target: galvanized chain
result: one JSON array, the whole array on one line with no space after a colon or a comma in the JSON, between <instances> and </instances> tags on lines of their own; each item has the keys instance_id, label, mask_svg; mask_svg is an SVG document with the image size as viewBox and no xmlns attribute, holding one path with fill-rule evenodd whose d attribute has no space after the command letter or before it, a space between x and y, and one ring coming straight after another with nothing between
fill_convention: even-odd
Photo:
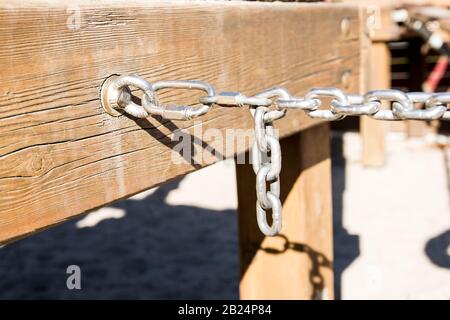
<instances>
[{"instance_id":1,"label":"galvanized chain","mask_svg":"<svg viewBox=\"0 0 450 320\"><path fill-rule=\"evenodd\" d=\"M450 120L450 111L448 107L450 100L450 93L435 93L415 92L407 93L397 90L378 90L370 91L363 95L350 95L337 88L313 88L302 97L292 96L286 89L279 87L269 89L250 97L246 96L241 93L227 92L216 94L214 87L205 82L188 80L162 81L150 83L136 74L109 77L102 86L101 101L104 109L110 114L116 116L125 113L138 118L144 118L150 116L159 116L171 120L187 120L204 115L215 105L225 107L238 107L249 106L255 125L255 140L252 150L252 163L256 176L256 190L257 196L256 211L259 228L265 235L272 236L280 233L282 220L282 207L280 197L281 147L273 128L273 122L283 117L288 109L301 109L311 118L329 121L341 120L347 116L360 116L365 115L378 120ZM156 94L158 90L169 89L191 89L203 91L207 94L199 99L199 106L178 105L166 106L159 103ZM130 87L135 87L143 92L140 105L133 101ZM272 213L272 222L269 226L266 214L269 209ZM390 108L386 109L382 108L382 101L390 101ZM323 108L326 100L331 100L328 107Z\"/></svg>"},{"instance_id":2,"label":"galvanized chain","mask_svg":"<svg viewBox=\"0 0 450 320\"><path fill-rule=\"evenodd\" d=\"M273 121L282 117L286 114L284 110L270 110L267 106L260 105L258 106L249 108L254 119L255 129L255 141L251 150L253 169L256 175L256 190L257 198L256 205L257 223L262 233L268 236L273 236L280 233L282 225L282 207L280 199L280 185L281 159L281 149L280 144L273 127ZM271 98L278 98L289 99L290 95L287 91L281 88L273 88L255 95L253 99L268 99L267 104L273 104ZM267 210L272 210L272 224L267 223ZM267 190L267 184L269 184L269 190Z\"/></svg>"},{"instance_id":3,"label":"galvanized chain","mask_svg":"<svg viewBox=\"0 0 450 320\"><path fill-rule=\"evenodd\" d=\"M154 114L170 120L187 120L204 115L210 110L212 105L227 107L258 106L270 107L272 104L277 109L265 114L265 120L274 120L283 116L287 109L301 109L311 118L330 121L341 120L347 116L360 116L365 115L378 120L450 120L450 110L446 107L450 102L450 93L435 93L415 92L407 93L397 90L378 90L370 91L363 95L350 95L337 88L314 88L310 90L302 97L291 96L287 90L282 88L270 89L251 97L246 96L241 93L225 92L217 94L213 86L205 82L188 80L160 81L152 84L137 75L125 75L116 77L102 87L102 104L109 113L113 109L117 114L126 113L138 118L144 118ZM200 106L164 106L159 103L156 95L157 91L168 88L179 89L191 89L204 91L207 95L199 99ZM139 88L143 93L140 105L133 102L130 87ZM391 101L391 108L382 110L382 101ZM326 108L322 108L324 99L331 99L331 104ZM279 98L273 102L268 96L267 91Z\"/></svg>"}]
</instances>

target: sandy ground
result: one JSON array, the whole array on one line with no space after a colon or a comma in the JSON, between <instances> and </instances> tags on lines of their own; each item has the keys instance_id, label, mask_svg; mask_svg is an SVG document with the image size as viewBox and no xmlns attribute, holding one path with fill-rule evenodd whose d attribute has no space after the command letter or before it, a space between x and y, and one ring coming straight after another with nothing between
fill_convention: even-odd
<instances>
[{"instance_id":1,"label":"sandy ground","mask_svg":"<svg viewBox=\"0 0 450 320\"><path fill-rule=\"evenodd\" d=\"M84 298L197 299L238 299L239 266L237 237L235 180L233 163L228 161L207 168L156 189L151 190L0 249L0 298L51 298L74 299ZM450 299L450 218L448 184L449 152L435 147L426 139L407 140L396 134L388 136L387 165L378 169L363 168L360 164L360 142L358 134L348 133L342 137L333 137L333 191L335 246L335 262L337 297L345 299L366 298L371 299L386 298L390 299L427 298ZM67 290L66 285L66 267L73 264L80 265L82 272L82 290Z\"/></svg>"},{"instance_id":2,"label":"sandy ground","mask_svg":"<svg viewBox=\"0 0 450 320\"><path fill-rule=\"evenodd\" d=\"M343 166L334 166L334 176L338 178L344 187L342 195L343 207L342 229L336 226L336 217L334 230L346 230L335 235L336 264L346 263L347 266L340 275L342 299L450 299L450 217L448 185L449 177L447 162L449 151L435 147L426 139L413 139L405 140L402 134L391 134L387 142L387 165L382 168L370 169L362 167L359 160L360 150L359 135L347 134L344 138L345 177L339 178ZM356 243L359 243L359 255L349 255ZM335 183L334 192L339 189L339 184Z\"/></svg>"}]
</instances>

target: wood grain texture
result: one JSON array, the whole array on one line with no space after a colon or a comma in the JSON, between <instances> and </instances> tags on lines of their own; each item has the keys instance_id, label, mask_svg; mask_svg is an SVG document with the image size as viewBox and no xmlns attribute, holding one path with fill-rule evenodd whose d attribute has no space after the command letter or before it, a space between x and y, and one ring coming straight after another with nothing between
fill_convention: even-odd
<instances>
[{"instance_id":1,"label":"wood grain texture","mask_svg":"<svg viewBox=\"0 0 450 320\"><path fill-rule=\"evenodd\" d=\"M359 75L359 24L357 10L346 5L273 3L157 1L131 1L125 6L122 1L48 1L19 2L7 0L0 3L0 137L0 243L10 240L147 189L216 161L215 158L195 164L185 162L178 164L172 161L174 143L170 135L178 129L184 129L198 138L198 129L217 128L221 134L228 128L252 129L252 119L247 109L216 108L199 121L171 122L153 118L138 121L124 116L113 118L103 112L98 97L102 81L111 74L137 73L151 81L171 79L198 79L210 82L220 91L240 91L251 94L275 85L284 86L294 94L302 94L312 86L340 86L341 74L350 69L356 80ZM289 111L288 116L276 123L283 137L318 123L305 117L301 112ZM160 98L164 102L190 101L202 94L179 90L161 93ZM351 26L349 35L341 35L339 26L344 17L349 18ZM215 141L197 142L196 147L204 150ZM80 9L79 28L74 27L74 11ZM247 145L225 154L229 156L247 149ZM357 90L357 81L350 90Z\"/></svg>"},{"instance_id":2,"label":"wood grain texture","mask_svg":"<svg viewBox=\"0 0 450 320\"><path fill-rule=\"evenodd\" d=\"M332 207L331 186L331 171L329 131L328 124L322 124L281 140L283 165L281 177L281 198L283 205L283 229L278 237L264 237L258 229L254 212L256 197L253 185L254 174L250 165L237 165L241 267L240 295L242 299L334 299L332 260L333 256Z\"/></svg>"}]
</instances>

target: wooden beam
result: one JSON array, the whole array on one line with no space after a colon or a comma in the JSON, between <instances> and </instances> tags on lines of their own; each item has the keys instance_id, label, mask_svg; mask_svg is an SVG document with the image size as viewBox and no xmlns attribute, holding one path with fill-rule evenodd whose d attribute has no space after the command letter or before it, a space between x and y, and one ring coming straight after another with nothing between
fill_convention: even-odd
<instances>
[{"instance_id":1,"label":"wooden beam","mask_svg":"<svg viewBox=\"0 0 450 320\"><path fill-rule=\"evenodd\" d=\"M408 85L408 90L413 92L416 91L422 91L427 89L423 85L426 80L426 66L425 55L422 51L423 41L421 38L416 38L409 41L408 60L409 73L410 77ZM431 129L428 122L425 121L409 120L405 121L406 131L409 137L417 137L424 136Z\"/></svg>"},{"instance_id":2,"label":"wooden beam","mask_svg":"<svg viewBox=\"0 0 450 320\"><path fill-rule=\"evenodd\" d=\"M303 94L313 86L339 86L342 74L348 70L358 79L359 49L359 23L357 10L346 5L227 2L151 1L133 1L126 5L116 1L44 1L22 2L7 0L0 3L0 66L0 137L0 243L21 236L147 189L221 159L246 150L248 146L239 146L234 150L226 149L208 161L196 158L197 164L187 162L175 163L172 158L183 159L171 149L177 144L170 138L174 131L184 129L191 135L201 139L199 129L216 128L224 137L226 128L247 129L254 127L248 109L216 108L199 121L172 122L154 118L138 120L123 116L114 119L103 111L98 100L101 83L111 74L137 73L150 81L172 79L200 79L211 83L219 90L242 91L250 95L275 85L284 86L294 94ZM289 115L276 123L282 137L319 123L306 118L301 111L289 111ZM167 102L191 102L201 94L179 90L161 93L160 100ZM218 144L211 140L193 144L200 150L215 148ZM349 33L341 34L340 27L343 18L350 19Z\"/></svg>"},{"instance_id":3,"label":"wooden beam","mask_svg":"<svg viewBox=\"0 0 450 320\"><path fill-rule=\"evenodd\" d=\"M373 38L367 28L367 23L361 23L361 28L360 33L361 37L360 46L361 57L360 62L360 69L359 86L361 94L373 89L377 89L390 88L390 52L386 42L374 42ZM362 142L362 163L367 166L381 166L384 162L385 136L386 124L382 121L375 120L364 116L360 118L360 131ZM367 9L367 5L372 3L369 1L363 1L360 5L360 21L367 22L371 13Z\"/></svg>"},{"instance_id":4,"label":"wooden beam","mask_svg":"<svg viewBox=\"0 0 450 320\"><path fill-rule=\"evenodd\" d=\"M254 183L255 178L251 165L237 165L237 169L241 271L240 295L242 299L334 299L332 263L333 257L331 174L329 129L328 124L316 126L281 140L283 165L281 180L281 198L283 205L283 230L279 237L264 237L258 229L255 216L255 205L256 197Z\"/></svg>"}]
</instances>

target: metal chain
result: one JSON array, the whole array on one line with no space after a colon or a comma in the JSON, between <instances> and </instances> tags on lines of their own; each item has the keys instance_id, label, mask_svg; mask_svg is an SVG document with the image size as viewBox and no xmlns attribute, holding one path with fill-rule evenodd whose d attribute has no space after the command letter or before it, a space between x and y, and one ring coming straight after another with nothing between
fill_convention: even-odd
<instances>
[{"instance_id":1,"label":"metal chain","mask_svg":"<svg viewBox=\"0 0 450 320\"><path fill-rule=\"evenodd\" d=\"M446 107L450 102L450 93L435 93L415 92L407 93L397 90L378 90L370 91L363 95L350 95L337 88L313 88L302 97L292 96L286 89L279 87L272 88L250 97L234 92L223 92L217 95L213 86L205 82L188 80L162 81L151 83L137 75L110 76L104 83L101 92L101 101L104 109L110 114L115 116L125 113L138 118L144 118L150 116L159 116L171 120L187 120L204 115L215 105L225 107L238 107L249 106L255 125L255 141L251 151L253 168L256 175L256 188L257 198L256 209L258 226L264 235L273 236L280 232L282 223L282 206L279 198L280 192L281 150L279 140L273 129L273 122L285 116L287 109L301 109L311 118L329 121L341 120L347 116L360 116L365 115L378 120L450 120L450 110ZM199 98L199 106L164 106L159 103L156 94L158 90L169 89L190 89L204 91L207 95ZM144 92L140 104L133 102L130 87L134 87ZM272 225L268 223L266 215L268 210L272 210ZM389 101L391 108L382 109L382 101ZM331 100L328 108L323 108L325 99Z\"/></svg>"},{"instance_id":2,"label":"metal chain","mask_svg":"<svg viewBox=\"0 0 450 320\"><path fill-rule=\"evenodd\" d=\"M446 107L450 101L450 93L433 93L417 92L405 93L399 90L378 90L370 91L363 95L350 95L337 88L314 88L310 90L302 97L291 96L287 90L279 87L270 89L251 97L247 97L241 93L225 92L217 94L213 86L205 82L188 80L160 81L152 84L137 75L122 75L115 78L102 88L102 102L104 107L108 112L112 109L139 118L144 118L155 114L171 120L187 120L204 115L210 110L212 105L216 105L224 107L260 106L269 107L273 104L276 109L265 114L265 121L277 119L284 116L286 109L302 109L310 118L332 121L341 120L347 116L359 116L366 115L377 120L450 120L450 110ZM157 91L168 88L177 89L191 89L204 91L207 95L199 99L200 106L196 107L188 106L164 106L159 103L156 95ZM130 86L140 89L143 93L140 105L132 101ZM382 101L391 101L391 108L386 110L381 108ZM332 99L328 108L322 109L324 99ZM275 101L269 99L274 96L279 98Z\"/></svg>"},{"instance_id":3,"label":"metal chain","mask_svg":"<svg viewBox=\"0 0 450 320\"><path fill-rule=\"evenodd\" d=\"M255 127L255 141L251 150L253 169L256 175L256 190L257 198L256 205L257 223L262 233L267 236L273 236L280 233L282 225L282 207L280 199L280 179L279 175L281 171L281 149L280 144L273 127L273 121L285 116L285 111L281 110L271 110L265 106L258 106L249 109L254 119ZM267 103L273 104L271 98L278 98L289 99L290 95L285 89L279 88L272 88L255 95L254 99L269 99ZM270 226L267 221L267 210L272 210L272 223ZM267 185L269 182L269 191L267 191Z\"/></svg>"}]
</instances>

